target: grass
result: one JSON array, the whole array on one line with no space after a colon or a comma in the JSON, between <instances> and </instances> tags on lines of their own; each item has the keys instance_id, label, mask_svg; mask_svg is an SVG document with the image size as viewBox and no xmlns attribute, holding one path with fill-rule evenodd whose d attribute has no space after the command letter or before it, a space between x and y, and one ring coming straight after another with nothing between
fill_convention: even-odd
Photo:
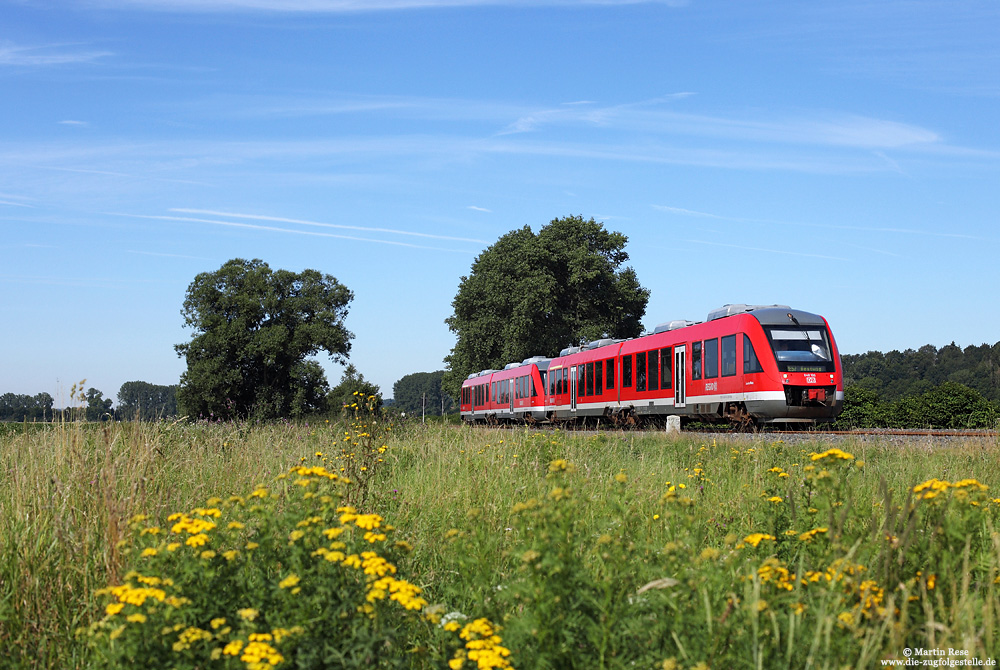
<instances>
[{"instance_id":1,"label":"grass","mask_svg":"<svg viewBox=\"0 0 1000 670\"><path fill-rule=\"evenodd\" d=\"M384 458L353 474L368 484L360 511L378 511L414 548L407 560L408 572L432 603L503 624L516 667L618 667L628 657L639 663L749 667L842 667L898 656L904 646L953 646L982 659L998 652L1000 541L996 533L998 504L988 502L1000 489L1000 449L995 440L977 439L936 447L860 440L836 443L854 459L810 459L832 446L821 441L788 444L764 437L755 439L610 432L593 435L523 429L475 429L431 424L405 426L386 436ZM169 513L202 504L211 495L245 494L320 451L335 463L344 445L343 424L100 424L66 423L0 430L0 645L3 667L84 668L95 659L74 632L102 616L96 588L120 582L132 559L123 552L129 517L140 512L163 522ZM992 487L975 510L960 487L914 505L913 486L934 478L953 482L972 478ZM809 572L824 572L836 561L861 567L856 575L839 575L824 589L798 584ZM785 532L829 529L808 542ZM754 548L744 540L753 533L775 536Z\"/></svg>"}]
</instances>

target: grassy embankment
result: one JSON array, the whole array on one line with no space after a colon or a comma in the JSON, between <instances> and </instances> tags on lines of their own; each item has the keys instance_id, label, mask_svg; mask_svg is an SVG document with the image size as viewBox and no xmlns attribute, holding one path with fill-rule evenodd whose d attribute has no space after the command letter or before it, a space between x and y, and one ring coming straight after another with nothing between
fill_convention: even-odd
<instances>
[{"instance_id":1,"label":"grassy embankment","mask_svg":"<svg viewBox=\"0 0 1000 670\"><path fill-rule=\"evenodd\" d=\"M831 453L823 442L793 445L762 438L749 442L623 433L588 436L525 430L493 431L415 426L384 436L385 452L346 465L368 488L363 500L357 488L347 490L362 512L378 512L414 550L400 565L430 603L498 623L515 667L620 667L633 663L638 667L816 667L869 666L877 658L901 656L904 647L956 648L982 660L1000 655L1000 536L1000 449L995 442L974 441L941 448L850 442ZM98 425L66 424L5 431L0 439L0 647L6 651L0 665L59 668L84 667L96 658L76 631L106 616L95 589L120 582L140 558L130 548L129 519L138 512L168 528L167 515L203 505L210 496L245 495L300 462L325 462L336 472L346 434L342 425ZM407 662L420 666L429 657L411 653ZM915 485L937 479L914 495Z\"/></svg>"}]
</instances>

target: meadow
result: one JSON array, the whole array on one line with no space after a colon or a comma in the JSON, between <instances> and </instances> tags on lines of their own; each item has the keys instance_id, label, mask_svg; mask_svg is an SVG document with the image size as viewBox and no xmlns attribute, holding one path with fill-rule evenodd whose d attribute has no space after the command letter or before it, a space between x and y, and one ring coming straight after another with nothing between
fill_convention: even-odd
<instances>
[{"instance_id":1,"label":"meadow","mask_svg":"<svg viewBox=\"0 0 1000 670\"><path fill-rule=\"evenodd\" d=\"M955 658L984 660L1000 658L1000 445L990 437L939 445L859 439L835 442L636 432L585 433L407 424L361 415L348 420L304 423L84 423L4 425L0 435L0 666L58 668L116 667L657 668L871 668L910 649L955 650Z\"/></svg>"}]
</instances>

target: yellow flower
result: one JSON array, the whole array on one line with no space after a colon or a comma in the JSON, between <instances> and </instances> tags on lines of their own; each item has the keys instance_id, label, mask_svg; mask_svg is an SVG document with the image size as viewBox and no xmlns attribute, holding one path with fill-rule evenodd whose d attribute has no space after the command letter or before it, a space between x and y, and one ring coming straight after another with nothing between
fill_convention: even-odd
<instances>
[{"instance_id":1,"label":"yellow flower","mask_svg":"<svg viewBox=\"0 0 1000 670\"><path fill-rule=\"evenodd\" d=\"M119 602L120 603L113 603L106 606L105 610L107 615L112 616L117 614L124 608L124 604Z\"/></svg>"},{"instance_id":2,"label":"yellow flower","mask_svg":"<svg viewBox=\"0 0 1000 670\"><path fill-rule=\"evenodd\" d=\"M140 613L133 613L135 614L128 615L125 619L129 622L141 624L146 622L147 620L146 616Z\"/></svg>"},{"instance_id":3,"label":"yellow flower","mask_svg":"<svg viewBox=\"0 0 1000 670\"><path fill-rule=\"evenodd\" d=\"M760 543L761 541L768 540L776 540L775 536L767 534L759 533L755 533L745 537L743 541L748 544L756 548Z\"/></svg>"},{"instance_id":4,"label":"yellow flower","mask_svg":"<svg viewBox=\"0 0 1000 670\"><path fill-rule=\"evenodd\" d=\"M300 578L296 574L291 574L280 582L279 583L279 588L283 589L293 587L297 585L300 581Z\"/></svg>"},{"instance_id":5,"label":"yellow flower","mask_svg":"<svg viewBox=\"0 0 1000 670\"><path fill-rule=\"evenodd\" d=\"M149 557L156 556L158 552L155 548L145 548L141 553L141 557Z\"/></svg>"},{"instance_id":6,"label":"yellow flower","mask_svg":"<svg viewBox=\"0 0 1000 670\"><path fill-rule=\"evenodd\" d=\"M245 608L237 611L237 614L242 618L249 621L253 621L259 614L258 610L251 608Z\"/></svg>"}]
</instances>

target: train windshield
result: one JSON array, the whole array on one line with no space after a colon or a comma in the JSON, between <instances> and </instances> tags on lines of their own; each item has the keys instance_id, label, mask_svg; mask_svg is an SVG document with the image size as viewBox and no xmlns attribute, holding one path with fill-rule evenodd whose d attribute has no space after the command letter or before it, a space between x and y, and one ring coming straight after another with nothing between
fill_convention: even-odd
<instances>
[{"instance_id":1,"label":"train windshield","mask_svg":"<svg viewBox=\"0 0 1000 670\"><path fill-rule=\"evenodd\" d=\"M773 351L781 371L790 372L833 372L835 368L828 333L824 326L772 326L765 328Z\"/></svg>"}]
</instances>

